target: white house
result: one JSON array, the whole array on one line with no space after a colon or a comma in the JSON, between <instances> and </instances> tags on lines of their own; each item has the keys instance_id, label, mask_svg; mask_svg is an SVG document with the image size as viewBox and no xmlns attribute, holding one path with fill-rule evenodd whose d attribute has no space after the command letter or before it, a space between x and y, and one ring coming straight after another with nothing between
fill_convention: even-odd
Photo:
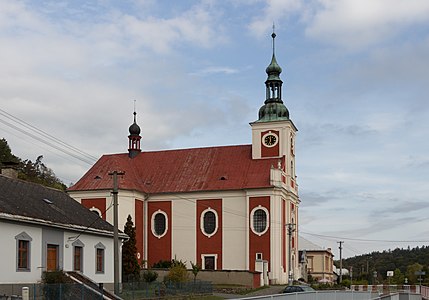
<instances>
[{"instance_id":1,"label":"white house","mask_svg":"<svg viewBox=\"0 0 429 300\"><path fill-rule=\"evenodd\" d=\"M149 267L161 260L179 259L184 261L198 263L203 269L218 270L242 270L250 272L262 272L265 277L262 283L283 284L289 281L289 275L297 277L298 263L297 232L299 201L295 170L295 139L297 130L289 116L289 112L282 100L282 81L280 77L281 69L273 52L271 61L266 70L268 77L265 82L266 98L258 114L258 119L250 124L251 128L252 143L247 145L226 146L159 151L141 151L140 127L136 124L136 115L134 111L134 123L129 127L128 153L103 155L79 181L67 191L71 196L86 207L101 214L103 219L113 222L111 210L103 214L110 201L110 194L113 184L111 171L125 172L119 178L119 190L118 194L120 229L124 225L128 214L132 215L136 229L136 235L139 262L146 261ZM190 116L183 115L184 120Z\"/></svg>"},{"instance_id":2,"label":"white house","mask_svg":"<svg viewBox=\"0 0 429 300\"><path fill-rule=\"evenodd\" d=\"M1 270L0 275L0 284L6 284L35 283L40 282L43 271L61 270L79 272L98 283L113 284L113 226L75 201L64 192L14 178L0 175L0 234L1 238L0 257ZM127 235L120 234L121 240Z\"/></svg>"}]
</instances>

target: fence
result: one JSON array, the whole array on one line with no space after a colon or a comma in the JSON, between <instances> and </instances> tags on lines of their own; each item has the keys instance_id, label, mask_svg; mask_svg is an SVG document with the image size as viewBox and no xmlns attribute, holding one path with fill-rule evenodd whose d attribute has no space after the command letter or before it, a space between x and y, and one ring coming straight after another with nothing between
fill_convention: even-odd
<instances>
[{"instance_id":1,"label":"fence","mask_svg":"<svg viewBox=\"0 0 429 300\"><path fill-rule=\"evenodd\" d=\"M154 283L139 282L123 283L120 297L126 300L130 300L146 298L153 298L166 296L181 295L205 295L214 293L213 292L212 282L200 281L193 281L189 282L178 283L174 283L152 282Z\"/></svg>"},{"instance_id":2,"label":"fence","mask_svg":"<svg viewBox=\"0 0 429 300\"><path fill-rule=\"evenodd\" d=\"M104 293L101 289L87 286L87 285L77 283L73 284L38 284L14 285L10 284L4 285L0 285L0 300L22 300L22 287L28 287L29 295L29 300L96 300L111 299L113 298ZM202 281L195 281L182 283L167 283L157 282L151 283L141 282L123 283L120 295L119 296L125 300L130 300L146 298L154 298L172 295L199 295L212 294L213 290L211 282Z\"/></svg>"},{"instance_id":3,"label":"fence","mask_svg":"<svg viewBox=\"0 0 429 300\"><path fill-rule=\"evenodd\" d=\"M106 299L104 292L100 289L95 289L79 283L71 283L67 284L24 284L14 285L10 284L4 285L0 285L0 300L7 299L22 299L22 287L28 287L29 300L61 300L65 299L70 300L100 299L101 300Z\"/></svg>"}]
</instances>

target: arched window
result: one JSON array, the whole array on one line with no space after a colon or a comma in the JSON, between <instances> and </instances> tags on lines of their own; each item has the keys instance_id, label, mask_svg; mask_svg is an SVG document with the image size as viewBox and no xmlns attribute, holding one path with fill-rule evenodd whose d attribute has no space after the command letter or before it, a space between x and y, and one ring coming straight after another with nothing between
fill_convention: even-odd
<instances>
[{"instance_id":1,"label":"arched window","mask_svg":"<svg viewBox=\"0 0 429 300\"><path fill-rule=\"evenodd\" d=\"M152 216L152 232L155 236L159 238L163 237L166 233L168 229L167 214L161 210L157 210Z\"/></svg>"},{"instance_id":2,"label":"arched window","mask_svg":"<svg viewBox=\"0 0 429 300\"><path fill-rule=\"evenodd\" d=\"M265 207L259 206L252 210L251 217L251 228L254 233L260 236L264 234L268 229L269 224L268 221L268 211Z\"/></svg>"},{"instance_id":3,"label":"arched window","mask_svg":"<svg viewBox=\"0 0 429 300\"><path fill-rule=\"evenodd\" d=\"M208 237L210 237L217 233L218 225L218 216L216 211L209 207L209 208L202 212L201 216L200 225L200 226L202 233Z\"/></svg>"}]
</instances>

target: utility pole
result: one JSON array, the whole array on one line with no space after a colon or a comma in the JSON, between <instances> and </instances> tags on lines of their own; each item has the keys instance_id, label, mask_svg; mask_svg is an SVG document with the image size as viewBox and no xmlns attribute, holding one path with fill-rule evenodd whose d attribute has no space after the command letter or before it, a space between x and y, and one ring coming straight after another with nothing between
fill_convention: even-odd
<instances>
[{"instance_id":1,"label":"utility pole","mask_svg":"<svg viewBox=\"0 0 429 300\"><path fill-rule=\"evenodd\" d=\"M341 285L342 279L342 243L344 243L344 241L340 241L336 243L339 243L339 249L340 265L340 278L339 282Z\"/></svg>"},{"instance_id":2,"label":"utility pole","mask_svg":"<svg viewBox=\"0 0 429 300\"><path fill-rule=\"evenodd\" d=\"M114 171L109 173L109 175L113 176L113 211L114 217L113 215L114 237L114 294L119 296L119 248L118 225L118 178L117 180L118 175L124 175L125 172L118 171Z\"/></svg>"},{"instance_id":3,"label":"utility pole","mask_svg":"<svg viewBox=\"0 0 429 300\"><path fill-rule=\"evenodd\" d=\"M286 224L287 228L287 233L289 237L288 242L288 284L289 286L293 284L293 280L292 261L292 235L295 230L295 224L291 223L287 223L289 224Z\"/></svg>"}]
</instances>

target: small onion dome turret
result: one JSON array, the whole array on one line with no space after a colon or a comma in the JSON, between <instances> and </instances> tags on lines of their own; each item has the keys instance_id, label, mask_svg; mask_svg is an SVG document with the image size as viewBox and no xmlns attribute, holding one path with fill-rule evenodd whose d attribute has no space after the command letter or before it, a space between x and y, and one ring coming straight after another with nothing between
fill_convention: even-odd
<instances>
[{"instance_id":1,"label":"small onion dome turret","mask_svg":"<svg viewBox=\"0 0 429 300\"><path fill-rule=\"evenodd\" d=\"M130 135L140 135L141 130L139 126L137 125L136 120L136 112L132 113L134 114L134 123L129 127L129 131Z\"/></svg>"}]
</instances>

